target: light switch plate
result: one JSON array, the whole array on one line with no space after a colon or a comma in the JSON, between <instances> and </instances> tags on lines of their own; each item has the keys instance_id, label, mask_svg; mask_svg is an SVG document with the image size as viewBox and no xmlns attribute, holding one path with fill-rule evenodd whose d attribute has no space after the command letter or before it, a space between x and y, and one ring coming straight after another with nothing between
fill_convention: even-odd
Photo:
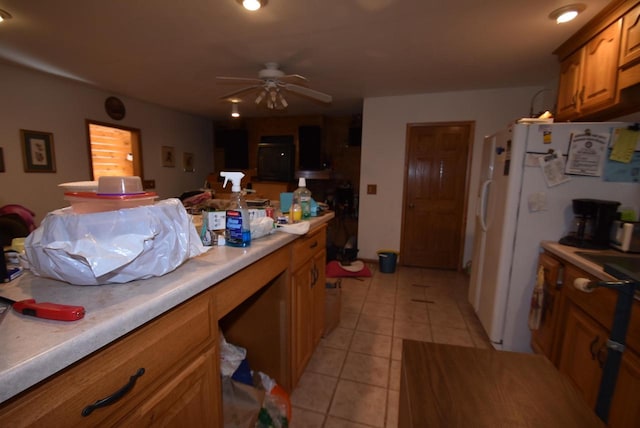
<instances>
[{"instance_id":1,"label":"light switch plate","mask_svg":"<svg viewBox=\"0 0 640 428\"><path fill-rule=\"evenodd\" d=\"M373 195L377 194L377 185L375 184L368 184L367 187L367 194L369 194Z\"/></svg>"}]
</instances>

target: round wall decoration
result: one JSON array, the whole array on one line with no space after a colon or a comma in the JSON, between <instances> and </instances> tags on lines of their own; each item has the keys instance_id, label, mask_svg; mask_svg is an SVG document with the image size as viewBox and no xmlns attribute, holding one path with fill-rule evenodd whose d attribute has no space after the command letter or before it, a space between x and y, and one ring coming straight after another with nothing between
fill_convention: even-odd
<instances>
[{"instance_id":1,"label":"round wall decoration","mask_svg":"<svg viewBox=\"0 0 640 428\"><path fill-rule=\"evenodd\" d=\"M105 101L105 109L107 113L112 119L116 120L120 120L124 118L126 114L126 109L122 101L119 98L111 96L113 97L108 97Z\"/></svg>"}]
</instances>

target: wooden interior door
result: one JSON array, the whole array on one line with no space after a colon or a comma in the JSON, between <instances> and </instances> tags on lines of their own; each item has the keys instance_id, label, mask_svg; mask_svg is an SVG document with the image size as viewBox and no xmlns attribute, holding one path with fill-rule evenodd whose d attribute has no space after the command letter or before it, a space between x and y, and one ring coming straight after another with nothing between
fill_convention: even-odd
<instances>
[{"instance_id":1,"label":"wooden interior door","mask_svg":"<svg viewBox=\"0 0 640 428\"><path fill-rule=\"evenodd\" d=\"M474 123L468 122L460 123L430 124L408 124L403 218L400 259L401 264L411 266L457 270L461 268L461 263L466 213L467 168Z\"/></svg>"}]
</instances>

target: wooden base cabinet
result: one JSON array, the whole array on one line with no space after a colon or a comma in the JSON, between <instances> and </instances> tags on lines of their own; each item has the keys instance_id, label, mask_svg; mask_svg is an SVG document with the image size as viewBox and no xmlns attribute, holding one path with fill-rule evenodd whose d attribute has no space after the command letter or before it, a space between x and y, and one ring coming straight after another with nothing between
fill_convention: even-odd
<instances>
[{"instance_id":1,"label":"wooden base cabinet","mask_svg":"<svg viewBox=\"0 0 640 428\"><path fill-rule=\"evenodd\" d=\"M559 337L559 370L568 376L579 390L589 405L594 408L597 401L604 364L606 360L608 349L606 345L613 320L615 304L617 299L617 292L609 289L599 288L590 293L585 293L576 289L573 284L577 278L596 280L593 276L570 264L565 264L562 316L562 320L559 324L556 333ZM640 302L634 302L634 307L616 385L610 408L608 427L623 427L640 426L640 410L637 404L637 399L640 395L640 358L638 354Z\"/></svg>"},{"instance_id":2,"label":"wooden base cabinet","mask_svg":"<svg viewBox=\"0 0 640 428\"><path fill-rule=\"evenodd\" d=\"M538 267L543 269L544 275L543 291L544 293L542 311L539 325L537 329L532 331L532 340L531 345L535 352L544 355L555 364L557 359L557 342L555 334L561 307L560 277L561 273L561 264L558 260L547 254L545 252L539 256Z\"/></svg>"},{"instance_id":3,"label":"wooden base cabinet","mask_svg":"<svg viewBox=\"0 0 640 428\"><path fill-rule=\"evenodd\" d=\"M220 407L217 350L217 330L213 299L210 293L204 293L188 301L79 362L6 402L0 406L0 425L7 427L40 426L45 427L146 426L182 427L189 421L198 421L192 425L219 427ZM130 389L118 399L114 396L126 386ZM109 405L99 406L100 400L105 400Z\"/></svg>"},{"instance_id":4,"label":"wooden base cabinet","mask_svg":"<svg viewBox=\"0 0 640 428\"><path fill-rule=\"evenodd\" d=\"M292 292L293 296L292 325L292 360L293 386L296 385L322 336L324 325L325 284L326 247L326 226L324 226L297 240L292 246Z\"/></svg>"}]
</instances>

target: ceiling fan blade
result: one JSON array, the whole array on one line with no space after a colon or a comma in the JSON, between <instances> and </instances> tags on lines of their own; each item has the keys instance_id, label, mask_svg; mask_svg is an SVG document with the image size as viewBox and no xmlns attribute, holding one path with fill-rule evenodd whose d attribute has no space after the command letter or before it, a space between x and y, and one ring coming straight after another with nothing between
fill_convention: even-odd
<instances>
[{"instance_id":1,"label":"ceiling fan blade","mask_svg":"<svg viewBox=\"0 0 640 428\"><path fill-rule=\"evenodd\" d=\"M255 90L256 89L262 87L261 83L260 85L255 85L238 90L224 95L219 98L222 99L227 99L236 98L240 96Z\"/></svg>"},{"instance_id":2,"label":"ceiling fan blade","mask_svg":"<svg viewBox=\"0 0 640 428\"><path fill-rule=\"evenodd\" d=\"M308 79L301 75L297 74L291 74L289 75L285 75L279 78L279 80L286 82L293 82L297 81L301 83L305 83L308 82Z\"/></svg>"},{"instance_id":3,"label":"ceiling fan blade","mask_svg":"<svg viewBox=\"0 0 640 428\"><path fill-rule=\"evenodd\" d=\"M263 83L263 79L253 78L231 77L221 76L217 76L215 79L221 83L227 83L250 84L259 84Z\"/></svg>"},{"instance_id":4,"label":"ceiling fan blade","mask_svg":"<svg viewBox=\"0 0 640 428\"><path fill-rule=\"evenodd\" d=\"M309 88L293 84L284 84L283 87L288 90L296 94L311 98L328 104L332 102L332 96Z\"/></svg>"}]
</instances>

